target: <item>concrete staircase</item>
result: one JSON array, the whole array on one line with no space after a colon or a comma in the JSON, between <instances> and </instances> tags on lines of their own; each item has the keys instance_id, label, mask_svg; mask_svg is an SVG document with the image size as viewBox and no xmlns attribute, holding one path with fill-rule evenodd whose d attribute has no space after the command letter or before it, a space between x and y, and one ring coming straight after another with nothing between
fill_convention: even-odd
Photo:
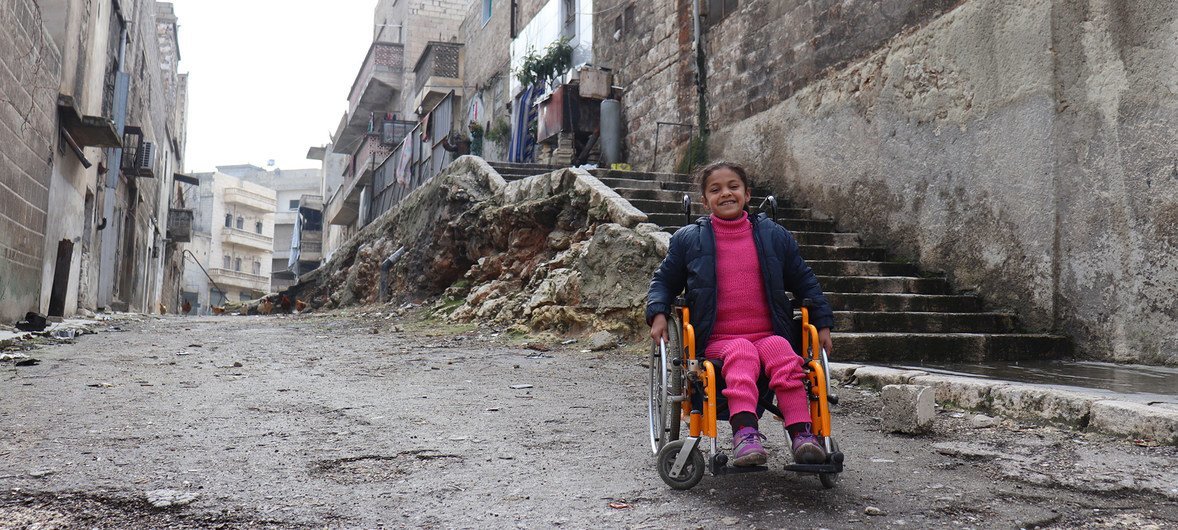
<instances>
[{"instance_id":1,"label":"concrete staircase","mask_svg":"<svg viewBox=\"0 0 1178 530\"><path fill-rule=\"evenodd\" d=\"M512 181L536 175L550 172L562 167L539 164L522 163L496 162L488 161L489 165L494 169L507 181Z\"/></svg>"},{"instance_id":2,"label":"concrete staircase","mask_svg":"<svg viewBox=\"0 0 1178 530\"><path fill-rule=\"evenodd\" d=\"M974 294L957 294L942 275L922 273L916 265L888 260L887 249L862 246L857 234L837 232L834 220L814 219L811 211L778 197L778 222L795 234L803 256L816 274L835 311L834 360L968 362L999 360L1048 359L1070 356L1071 342L1064 336L1020 332L1015 313L990 309ZM683 194L692 196L693 218L705 214L696 186L687 175L594 170L596 177L649 216L649 220L670 233L684 224ZM767 193L756 189L749 208L755 211Z\"/></svg>"}]
</instances>

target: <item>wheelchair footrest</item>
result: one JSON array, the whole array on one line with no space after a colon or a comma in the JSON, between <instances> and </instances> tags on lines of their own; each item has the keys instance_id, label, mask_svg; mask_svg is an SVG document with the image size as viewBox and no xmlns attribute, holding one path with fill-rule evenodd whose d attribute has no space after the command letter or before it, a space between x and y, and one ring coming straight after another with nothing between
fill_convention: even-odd
<instances>
[{"instance_id":1,"label":"wheelchair footrest","mask_svg":"<svg viewBox=\"0 0 1178 530\"><path fill-rule=\"evenodd\" d=\"M792 471L800 473L819 474L832 474L841 473L843 469L842 458L842 453L838 452L832 454L826 463L820 464L790 464L785 466L785 471Z\"/></svg>"},{"instance_id":2,"label":"wheelchair footrest","mask_svg":"<svg viewBox=\"0 0 1178 530\"><path fill-rule=\"evenodd\" d=\"M769 471L769 466L728 466L715 466L715 475L717 476L729 474L738 474Z\"/></svg>"}]
</instances>

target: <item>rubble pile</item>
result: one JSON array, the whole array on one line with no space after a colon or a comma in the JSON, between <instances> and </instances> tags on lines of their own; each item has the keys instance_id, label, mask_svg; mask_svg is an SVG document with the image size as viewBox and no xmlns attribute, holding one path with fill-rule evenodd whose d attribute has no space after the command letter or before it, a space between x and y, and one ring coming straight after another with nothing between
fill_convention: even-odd
<instances>
[{"instance_id":1,"label":"rubble pile","mask_svg":"<svg viewBox=\"0 0 1178 530\"><path fill-rule=\"evenodd\" d=\"M507 326L522 324L533 329L572 332L600 329L629 334L643 325L642 312L650 275L666 252L669 235L645 221L647 217L586 172L571 168L508 183L478 157L462 157L348 242L325 266L305 277L287 294L309 302L311 308L331 308L380 302L381 264L402 246L406 251L387 271L388 300L439 298L433 309L455 321L492 323Z\"/></svg>"}]
</instances>

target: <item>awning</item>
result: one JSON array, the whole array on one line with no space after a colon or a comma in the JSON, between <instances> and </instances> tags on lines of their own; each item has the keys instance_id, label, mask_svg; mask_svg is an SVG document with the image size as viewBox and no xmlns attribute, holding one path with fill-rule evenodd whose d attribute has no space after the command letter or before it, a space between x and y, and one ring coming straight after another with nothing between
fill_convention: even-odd
<instances>
[{"instance_id":1,"label":"awning","mask_svg":"<svg viewBox=\"0 0 1178 530\"><path fill-rule=\"evenodd\" d=\"M192 176L179 173L174 173L174 180L187 184L199 186L200 182L198 178Z\"/></svg>"}]
</instances>

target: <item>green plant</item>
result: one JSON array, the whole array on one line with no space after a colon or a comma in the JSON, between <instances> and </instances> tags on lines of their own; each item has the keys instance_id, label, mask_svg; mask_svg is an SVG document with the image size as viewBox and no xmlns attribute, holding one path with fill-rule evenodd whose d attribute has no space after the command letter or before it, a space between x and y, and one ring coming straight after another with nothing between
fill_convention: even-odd
<instances>
[{"instance_id":1,"label":"green plant","mask_svg":"<svg viewBox=\"0 0 1178 530\"><path fill-rule=\"evenodd\" d=\"M485 134L485 139L498 143L510 139L511 133L511 125L509 120L505 116L500 116L491 123Z\"/></svg>"},{"instance_id":2,"label":"green plant","mask_svg":"<svg viewBox=\"0 0 1178 530\"><path fill-rule=\"evenodd\" d=\"M534 48L529 48L528 52L524 57L520 67L515 74L520 83L526 87L541 82L546 82L559 76L568 70L572 65L572 48L568 38L564 37L548 45L542 54L538 54Z\"/></svg>"},{"instance_id":3,"label":"green plant","mask_svg":"<svg viewBox=\"0 0 1178 530\"><path fill-rule=\"evenodd\" d=\"M696 136L691 139L678 164L676 170L679 173L689 174L707 162L707 140L706 136Z\"/></svg>"}]
</instances>

